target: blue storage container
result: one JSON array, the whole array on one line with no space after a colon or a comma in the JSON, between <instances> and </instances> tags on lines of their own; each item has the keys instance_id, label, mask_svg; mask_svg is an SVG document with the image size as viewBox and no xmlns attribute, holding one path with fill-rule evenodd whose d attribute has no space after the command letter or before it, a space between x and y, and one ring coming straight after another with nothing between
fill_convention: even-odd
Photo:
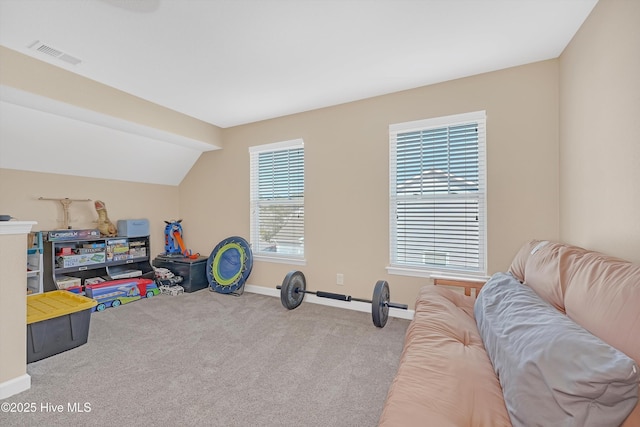
<instances>
[{"instance_id":1,"label":"blue storage container","mask_svg":"<svg viewBox=\"0 0 640 427\"><path fill-rule=\"evenodd\" d=\"M117 220L118 235L126 237L140 237L149 236L149 223L148 219L129 219L125 220Z\"/></svg>"}]
</instances>

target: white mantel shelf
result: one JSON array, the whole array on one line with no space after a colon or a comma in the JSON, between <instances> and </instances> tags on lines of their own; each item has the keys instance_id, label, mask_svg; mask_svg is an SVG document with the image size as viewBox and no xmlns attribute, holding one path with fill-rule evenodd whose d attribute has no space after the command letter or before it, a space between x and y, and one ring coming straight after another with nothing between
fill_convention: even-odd
<instances>
[{"instance_id":1,"label":"white mantel shelf","mask_svg":"<svg viewBox=\"0 0 640 427\"><path fill-rule=\"evenodd\" d=\"M25 234L30 232L33 225L38 223L35 221L12 221L0 221L0 234Z\"/></svg>"}]
</instances>

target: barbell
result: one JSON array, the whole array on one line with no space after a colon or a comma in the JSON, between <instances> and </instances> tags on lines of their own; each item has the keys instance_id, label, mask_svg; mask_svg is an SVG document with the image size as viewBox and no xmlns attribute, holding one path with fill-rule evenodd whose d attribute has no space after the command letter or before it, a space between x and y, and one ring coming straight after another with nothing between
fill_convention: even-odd
<instances>
[{"instance_id":1,"label":"barbell","mask_svg":"<svg viewBox=\"0 0 640 427\"><path fill-rule=\"evenodd\" d=\"M275 287L281 291L281 301L284 307L290 310L297 308L303 302L304 294L312 294L320 297L350 302L355 301L371 303L372 318L373 322L376 327L382 328L387 324L389 308L408 309L408 305L394 303L390 302L390 294L388 282L384 280L378 280L374 287L372 300L361 299L346 295L321 291L310 291L306 290L306 280L304 275L301 271L293 270L286 275L281 286Z\"/></svg>"}]
</instances>

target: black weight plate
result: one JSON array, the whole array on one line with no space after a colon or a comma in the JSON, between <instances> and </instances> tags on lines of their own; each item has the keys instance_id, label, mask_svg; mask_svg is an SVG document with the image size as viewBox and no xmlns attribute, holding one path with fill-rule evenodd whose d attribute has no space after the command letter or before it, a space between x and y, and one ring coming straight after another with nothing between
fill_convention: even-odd
<instances>
[{"instance_id":1,"label":"black weight plate","mask_svg":"<svg viewBox=\"0 0 640 427\"><path fill-rule=\"evenodd\" d=\"M304 292L298 292L298 290L306 291L306 280L304 274L300 271L295 270L288 273L284 279L281 288L281 301L284 307L290 310L298 307L302 303L304 296Z\"/></svg>"},{"instance_id":2,"label":"black weight plate","mask_svg":"<svg viewBox=\"0 0 640 427\"><path fill-rule=\"evenodd\" d=\"M382 328L386 325L388 318L388 313L389 309L388 304L390 300L389 286L387 282L383 280L379 280L375 285L372 300L372 316L373 322L376 327Z\"/></svg>"}]
</instances>

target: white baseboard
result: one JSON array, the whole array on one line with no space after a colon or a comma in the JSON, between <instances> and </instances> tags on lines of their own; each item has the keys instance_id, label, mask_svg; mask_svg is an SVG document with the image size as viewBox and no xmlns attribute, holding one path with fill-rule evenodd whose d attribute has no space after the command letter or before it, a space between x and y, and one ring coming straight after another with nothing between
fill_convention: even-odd
<instances>
[{"instance_id":1,"label":"white baseboard","mask_svg":"<svg viewBox=\"0 0 640 427\"><path fill-rule=\"evenodd\" d=\"M318 297L312 294L306 294L303 301L306 302L347 309L363 312L371 313L371 304L358 301L350 301L350 302ZM280 290L273 288L269 288L261 286L245 284L245 291L280 298ZM403 319L412 320L414 316L414 310L405 310L394 308L389 308L389 317L401 318Z\"/></svg>"},{"instance_id":2,"label":"white baseboard","mask_svg":"<svg viewBox=\"0 0 640 427\"><path fill-rule=\"evenodd\" d=\"M25 374L16 378L0 383L0 400L30 389L31 385L31 378L29 374Z\"/></svg>"}]
</instances>

